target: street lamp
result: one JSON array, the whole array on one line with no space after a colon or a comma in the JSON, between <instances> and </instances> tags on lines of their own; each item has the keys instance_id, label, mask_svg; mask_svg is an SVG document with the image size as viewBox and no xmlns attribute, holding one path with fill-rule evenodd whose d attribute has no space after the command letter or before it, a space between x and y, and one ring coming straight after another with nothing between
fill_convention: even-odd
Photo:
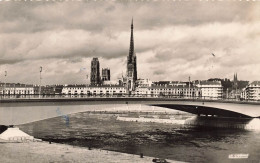
<instances>
[{"instance_id":1,"label":"street lamp","mask_svg":"<svg viewBox=\"0 0 260 163\"><path fill-rule=\"evenodd\" d=\"M86 74L86 89L87 87L88 78L88 74ZM86 90L85 94L84 92L85 96L86 98L86 96L88 93L87 94L87 88Z\"/></svg>"},{"instance_id":2,"label":"street lamp","mask_svg":"<svg viewBox=\"0 0 260 163\"><path fill-rule=\"evenodd\" d=\"M40 80L39 93L39 97L40 99L41 91L41 78L42 80L41 74L42 70L42 66L40 66Z\"/></svg>"},{"instance_id":3,"label":"street lamp","mask_svg":"<svg viewBox=\"0 0 260 163\"><path fill-rule=\"evenodd\" d=\"M7 71L5 71L5 81L3 94L4 96L6 93L6 81Z\"/></svg>"},{"instance_id":4,"label":"street lamp","mask_svg":"<svg viewBox=\"0 0 260 163\"><path fill-rule=\"evenodd\" d=\"M191 95L190 86L190 75L189 77L189 87L188 94L189 92L188 97L189 99Z\"/></svg>"}]
</instances>

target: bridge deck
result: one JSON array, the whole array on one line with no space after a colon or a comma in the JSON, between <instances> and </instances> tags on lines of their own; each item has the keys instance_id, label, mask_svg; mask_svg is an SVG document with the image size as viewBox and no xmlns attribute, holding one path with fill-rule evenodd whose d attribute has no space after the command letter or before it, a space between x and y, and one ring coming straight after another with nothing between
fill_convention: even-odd
<instances>
[{"instance_id":1,"label":"bridge deck","mask_svg":"<svg viewBox=\"0 0 260 163\"><path fill-rule=\"evenodd\" d=\"M200 109L200 114L212 114L220 116L235 117L242 117L246 118L251 117L260 117L260 103L223 102L225 101L206 101L202 100L170 99L146 98L77 98L71 98L67 99L61 98L63 99L24 99L0 100L0 125L20 124L27 123L44 119L80 112L88 111L94 108L98 109L100 107L114 107L116 106L125 107L128 105L132 105L136 104L140 105L150 105L163 107L180 110L196 114L198 113L196 109Z\"/></svg>"}]
</instances>

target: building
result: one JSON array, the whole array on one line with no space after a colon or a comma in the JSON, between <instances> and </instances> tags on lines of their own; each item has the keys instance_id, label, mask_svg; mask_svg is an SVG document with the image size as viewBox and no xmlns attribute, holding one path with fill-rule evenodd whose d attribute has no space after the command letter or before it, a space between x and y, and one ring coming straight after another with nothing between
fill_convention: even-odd
<instances>
[{"instance_id":1,"label":"building","mask_svg":"<svg viewBox=\"0 0 260 163\"><path fill-rule=\"evenodd\" d=\"M153 82L153 84L159 86L163 85L178 86L183 86L187 85L187 82L175 81L155 81L157 82Z\"/></svg>"},{"instance_id":2,"label":"building","mask_svg":"<svg viewBox=\"0 0 260 163\"><path fill-rule=\"evenodd\" d=\"M134 45L133 30L133 20L132 18L131 29L130 46L129 50L129 54L127 58L127 72L126 76L127 80L126 83L128 94L131 94L132 91L135 91L137 76L137 70L136 57L134 49Z\"/></svg>"},{"instance_id":3,"label":"building","mask_svg":"<svg viewBox=\"0 0 260 163\"><path fill-rule=\"evenodd\" d=\"M161 86L153 85L148 87L144 86L136 87L135 94L136 96L143 97L167 97L186 98L191 98L200 97L201 92L199 88L195 86ZM124 96L128 93L127 92L126 88L122 85L68 85L62 88L62 94L67 95L79 95L98 96L115 96L119 97Z\"/></svg>"},{"instance_id":4,"label":"building","mask_svg":"<svg viewBox=\"0 0 260 163\"><path fill-rule=\"evenodd\" d=\"M0 95L9 95L7 96L15 95L33 95L34 93L34 89L33 85L28 84L12 83L0 83Z\"/></svg>"},{"instance_id":5,"label":"building","mask_svg":"<svg viewBox=\"0 0 260 163\"><path fill-rule=\"evenodd\" d=\"M62 88L62 94L67 95L80 95L97 96L122 96L126 94L126 90L124 86L120 85L68 85Z\"/></svg>"},{"instance_id":6,"label":"building","mask_svg":"<svg viewBox=\"0 0 260 163\"><path fill-rule=\"evenodd\" d=\"M102 81L110 81L110 69L109 68L105 68L103 69L102 67Z\"/></svg>"},{"instance_id":7,"label":"building","mask_svg":"<svg viewBox=\"0 0 260 163\"><path fill-rule=\"evenodd\" d=\"M247 93L246 88L243 88L240 95L240 99L242 100L246 100L247 98Z\"/></svg>"},{"instance_id":8,"label":"building","mask_svg":"<svg viewBox=\"0 0 260 163\"><path fill-rule=\"evenodd\" d=\"M138 79L136 82L137 87L151 87L153 83L150 79Z\"/></svg>"},{"instance_id":9,"label":"building","mask_svg":"<svg viewBox=\"0 0 260 163\"><path fill-rule=\"evenodd\" d=\"M62 85L56 85L54 86L55 88L55 93L56 95L60 95L62 92L62 90L64 86Z\"/></svg>"},{"instance_id":10,"label":"building","mask_svg":"<svg viewBox=\"0 0 260 163\"><path fill-rule=\"evenodd\" d=\"M102 85L120 85L119 82L120 81L103 81Z\"/></svg>"},{"instance_id":11,"label":"building","mask_svg":"<svg viewBox=\"0 0 260 163\"><path fill-rule=\"evenodd\" d=\"M192 84L196 86L201 90L201 96L202 98L211 99L222 99L223 97L223 88L220 81L197 81Z\"/></svg>"},{"instance_id":12,"label":"building","mask_svg":"<svg viewBox=\"0 0 260 163\"><path fill-rule=\"evenodd\" d=\"M86 85L80 85L74 84L76 85L66 85L62 88L62 92L60 92L64 95L83 95L87 94L87 92Z\"/></svg>"},{"instance_id":13,"label":"building","mask_svg":"<svg viewBox=\"0 0 260 163\"><path fill-rule=\"evenodd\" d=\"M158 86L163 85L170 85L170 81L154 81L153 84Z\"/></svg>"},{"instance_id":14,"label":"building","mask_svg":"<svg viewBox=\"0 0 260 163\"><path fill-rule=\"evenodd\" d=\"M241 93L241 99L246 100L254 100L252 101L260 100L260 81L253 81L253 82L246 86L245 90L244 88L243 91Z\"/></svg>"},{"instance_id":15,"label":"building","mask_svg":"<svg viewBox=\"0 0 260 163\"><path fill-rule=\"evenodd\" d=\"M237 74L238 73L234 74L234 77L232 85L232 89L229 94L229 98L238 99L239 99L241 92L241 91L238 86L238 83Z\"/></svg>"},{"instance_id":16,"label":"building","mask_svg":"<svg viewBox=\"0 0 260 163\"><path fill-rule=\"evenodd\" d=\"M63 87L62 85L48 85L44 86L41 86L41 95L60 95ZM39 92L39 86L35 86L38 87L34 89L36 90L37 88ZM39 93L38 91L37 94Z\"/></svg>"},{"instance_id":17,"label":"building","mask_svg":"<svg viewBox=\"0 0 260 163\"><path fill-rule=\"evenodd\" d=\"M189 85L181 86L162 85L151 85L150 87L146 87L142 86L141 87L137 87L135 92L137 96L152 97L166 97L173 98L171 97L178 98L200 98L201 96L201 91L198 87L194 86L187 86Z\"/></svg>"},{"instance_id":18,"label":"building","mask_svg":"<svg viewBox=\"0 0 260 163\"><path fill-rule=\"evenodd\" d=\"M91 62L91 76L90 81L91 85L96 85L101 84L100 75L100 64L98 58L93 58Z\"/></svg>"},{"instance_id":19,"label":"building","mask_svg":"<svg viewBox=\"0 0 260 163\"><path fill-rule=\"evenodd\" d=\"M237 90L238 88L238 83L237 76L237 72L235 75L234 73L234 77L232 87L233 90Z\"/></svg>"},{"instance_id":20,"label":"building","mask_svg":"<svg viewBox=\"0 0 260 163\"><path fill-rule=\"evenodd\" d=\"M157 97L160 96L164 96L180 98L190 98L195 97L199 98L201 94L200 89L198 87L194 86L173 86L168 85L164 86L153 86L149 88L149 91L152 97L153 96Z\"/></svg>"}]
</instances>

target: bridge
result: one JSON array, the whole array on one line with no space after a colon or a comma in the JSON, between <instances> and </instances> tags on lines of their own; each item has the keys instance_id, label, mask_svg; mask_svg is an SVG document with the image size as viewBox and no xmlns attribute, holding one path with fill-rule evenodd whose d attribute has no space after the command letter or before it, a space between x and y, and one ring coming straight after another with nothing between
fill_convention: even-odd
<instances>
[{"instance_id":1,"label":"bridge","mask_svg":"<svg viewBox=\"0 0 260 163\"><path fill-rule=\"evenodd\" d=\"M70 114L75 113L88 111L92 109L98 110L100 106L109 108L118 107L125 107L133 105L143 105L147 106L160 107L182 111L194 114L205 117L222 117L238 119L251 119L260 117L260 103L250 102L245 102L206 100L184 99L155 98L133 98L128 97L124 98L56 98L34 99L0 99L0 125L7 125L5 126L23 124L46 119Z\"/></svg>"}]
</instances>

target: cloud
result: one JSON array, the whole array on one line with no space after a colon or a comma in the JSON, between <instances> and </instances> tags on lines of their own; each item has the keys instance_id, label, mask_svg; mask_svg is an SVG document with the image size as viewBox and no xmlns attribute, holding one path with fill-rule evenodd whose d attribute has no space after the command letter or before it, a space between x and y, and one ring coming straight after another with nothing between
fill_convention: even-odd
<instances>
[{"instance_id":1,"label":"cloud","mask_svg":"<svg viewBox=\"0 0 260 163\"><path fill-rule=\"evenodd\" d=\"M3 80L3 71L8 70L8 81L31 83L38 83L38 66L43 66L45 70L45 84L64 83L85 83L92 57L100 57L101 67L110 67L113 81L126 72L126 58L129 52L130 32L130 26L132 15L134 19L134 30L135 50L137 57L138 78L149 78L153 80L187 80L189 75L194 79L206 79L212 77L226 77L231 78L234 72L238 72L239 77L248 80L255 80L260 72L259 55L260 27L259 3L247 2L187 2L183 1L179 2L105 2L83 1L85 2L50 2L28 3L18 2L14 3L8 2L0 6L0 70L0 80ZM83 67L87 67L85 73L79 70ZM212 57L211 53L215 53L216 57Z\"/></svg>"},{"instance_id":2,"label":"cloud","mask_svg":"<svg viewBox=\"0 0 260 163\"><path fill-rule=\"evenodd\" d=\"M211 3L194 1L186 2L106 2L99 2L91 1L77 2L71 1L69 2L44 2L30 3L18 2L14 3L10 2L2 2L6 4L0 6L1 32L35 32L58 29L58 30L67 29L80 29L95 32L99 32L107 28L115 29L115 31L125 31L125 26L128 25L132 15L140 30L160 28L163 26L184 24L189 25L199 25L204 23L215 22L246 21L258 18L257 4L248 2L209 2Z\"/></svg>"}]
</instances>

